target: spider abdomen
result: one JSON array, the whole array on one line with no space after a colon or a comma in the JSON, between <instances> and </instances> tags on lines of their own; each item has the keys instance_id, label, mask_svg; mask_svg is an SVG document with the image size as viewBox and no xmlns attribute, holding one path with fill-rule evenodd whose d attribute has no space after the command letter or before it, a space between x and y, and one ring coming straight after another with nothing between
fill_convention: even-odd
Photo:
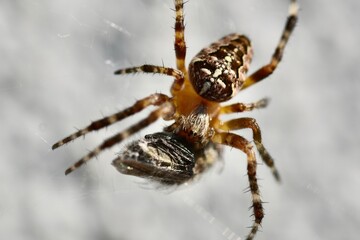
<instances>
[{"instance_id":1,"label":"spider abdomen","mask_svg":"<svg viewBox=\"0 0 360 240\"><path fill-rule=\"evenodd\" d=\"M222 38L208 47L201 50L191 61L189 67L189 78L196 92L202 97L211 101L222 102L230 99L235 96L245 81L245 74L247 73L252 57L252 50L250 41L246 36L237 34L231 34Z\"/></svg>"}]
</instances>

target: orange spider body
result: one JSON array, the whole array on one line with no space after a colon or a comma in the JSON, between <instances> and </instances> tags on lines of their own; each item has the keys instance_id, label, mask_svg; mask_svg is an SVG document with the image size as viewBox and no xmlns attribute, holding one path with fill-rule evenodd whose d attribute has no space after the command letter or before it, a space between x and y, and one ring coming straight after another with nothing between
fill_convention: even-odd
<instances>
[{"instance_id":1,"label":"orange spider body","mask_svg":"<svg viewBox=\"0 0 360 240\"><path fill-rule=\"evenodd\" d=\"M246 117L237 118L223 122L220 118L223 114L239 113L265 107L267 103L266 98L255 103L236 103L228 105L220 104L232 98L240 91L264 79L274 71L282 58L285 47L296 23L298 7L295 0L291 0L288 17L282 35L269 63L259 69L249 76L246 76L252 57L252 49L250 41L246 36L237 34L230 34L200 51L191 61L187 70L185 66L186 46L184 34L184 27L183 0L175 0L175 48L177 69L162 66L146 65L117 70L114 74L127 74L139 72L163 74L174 77L174 82L171 88L171 96L159 93L150 95L138 101L133 105L115 114L93 122L88 126L55 143L52 148L57 148L81 136L108 126L135 114L152 105L157 107L147 117L109 138L67 169L64 174L69 174L104 150L110 148L128 137L153 123L160 118L174 122L170 125L164 128L162 132L147 135L143 138L132 142L116 157L112 164L122 173L150 179L168 185L181 184L190 180L207 169L218 159L222 145L227 145L240 150L247 155L247 172L252 200L253 211L255 220L248 235L246 240L252 240L260 226L264 214L256 175L257 165L256 157L253 146L255 146L265 164L269 166L275 178L280 179L272 158L262 143L261 131L255 119ZM241 136L231 132L236 130L250 128L253 133L253 143Z\"/></svg>"}]
</instances>

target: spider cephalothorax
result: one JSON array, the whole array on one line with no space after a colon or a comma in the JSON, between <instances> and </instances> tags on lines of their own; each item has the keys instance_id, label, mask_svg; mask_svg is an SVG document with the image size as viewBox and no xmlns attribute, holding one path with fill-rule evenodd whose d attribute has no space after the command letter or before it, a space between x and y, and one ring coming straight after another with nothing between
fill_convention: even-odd
<instances>
[{"instance_id":1,"label":"spider cephalothorax","mask_svg":"<svg viewBox=\"0 0 360 240\"><path fill-rule=\"evenodd\" d=\"M173 122L161 132L150 134L127 145L121 153L113 160L113 165L122 173L150 179L169 185L183 184L206 170L218 159L223 144L242 150L247 156L247 172L252 200L252 204L255 220L246 239L253 239L260 226L264 214L256 174L257 163L252 143L241 136L231 132L235 130L248 128L252 130L254 143L262 159L271 169L276 179L280 179L273 160L263 145L260 129L255 119L246 117L237 118L222 122L220 118L223 114L239 113L265 107L267 103L266 99L251 104L239 103L227 105L220 104L232 98L240 91L268 77L276 68L282 57L284 49L295 26L298 8L296 1L292 0L289 9L289 15L279 42L269 63L259 69L249 76L246 76L252 57L252 49L250 40L244 35L230 34L200 51L192 60L189 65L188 72L185 66L186 46L184 34L183 0L175 0L176 19L175 24L175 37L176 69L162 66L146 65L117 70L114 74L126 74L139 72L164 74L173 77L174 81L170 90L172 96L156 93L137 101L134 105L108 117L93 122L88 126L67 137L53 145L54 149L90 132L101 129L141 111L151 105L157 107L147 117L109 138L65 171L67 175L106 149L111 147L161 118Z\"/></svg>"}]
</instances>

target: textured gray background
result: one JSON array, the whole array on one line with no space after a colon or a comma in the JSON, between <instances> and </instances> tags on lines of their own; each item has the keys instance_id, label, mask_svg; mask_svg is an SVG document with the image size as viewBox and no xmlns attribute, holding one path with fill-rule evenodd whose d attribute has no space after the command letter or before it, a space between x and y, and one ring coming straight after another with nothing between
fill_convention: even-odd
<instances>
[{"instance_id":1,"label":"textured gray background","mask_svg":"<svg viewBox=\"0 0 360 240\"><path fill-rule=\"evenodd\" d=\"M123 144L108 151L67 177L63 175L65 168L109 136L140 118L143 114L77 141L56 151L50 151L51 144L89 122L132 104L134 100L154 92L167 93L172 79L159 76L143 75L116 77L111 73L118 68L149 63L174 66L172 0L75 0L28 1L1 0L0 5L0 124L1 128L0 183L0 239L150 239L232 239L245 236L252 221L249 217L250 195L243 192L247 185L245 155L234 149L226 149L224 156L224 166L220 164L196 183L177 189L157 190L137 178L118 174L109 162ZM272 98L269 108L246 115L256 117L263 131L265 144L275 159L283 180L282 185L275 182L266 166L259 164L259 173L266 214L262 231L256 239L358 239L360 222L359 186L360 100L360 48L360 4L359 0L337 1L319 0L315 1L301 1L300 20L287 48L282 62L274 75L265 81L241 93L233 101L251 102L266 96ZM280 36L287 15L288 1L234 0L223 1L191 0L185 6L187 28L188 60L203 47L230 32L245 32L253 41L255 55L251 70L253 71L268 61ZM160 129L165 123L160 122L134 137ZM251 137L250 131L243 131L244 136Z\"/></svg>"}]
</instances>

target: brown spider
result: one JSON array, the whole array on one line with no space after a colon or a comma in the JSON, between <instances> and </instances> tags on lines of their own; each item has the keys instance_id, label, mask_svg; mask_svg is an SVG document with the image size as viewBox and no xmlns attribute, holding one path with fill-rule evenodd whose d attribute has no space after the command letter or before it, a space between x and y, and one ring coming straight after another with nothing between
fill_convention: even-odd
<instances>
[{"instance_id":1,"label":"brown spider","mask_svg":"<svg viewBox=\"0 0 360 240\"><path fill-rule=\"evenodd\" d=\"M246 117L231 120L223 122L219 117L224 114L238 113L264 107L267 103L266 99L251 104L239 103L224 106L219 104L232 98L240 91L262 80L272 74L283 56L283 52L297 20L298 7L296 0L292 0L289 9L289 14L281 38L269 63L265 65L248 77L244 76L248 70L253 54L250 40L246 36L237 34L230 34L200 51L191 61L187 70L185 66L186 44L184 38L184 29L183 0L175 0L176 19L175 24L175 48L177 69L162 66L146 65L117 70L114 74L147 73L156 73L171 76L175 79L171 88L171 96L158 93L153 94L138 101L132 106L108 117L93 122L88 126L54 144L51 149L55 149L71 141L92 131L101 129L141 111L150 105L157 106L147 117L109 138L65 171L65 175L70 173L103 151L117 144L131 135L148 126L160 118L175 121L161 132L147 135L143 138L129 144L112 163L122 173L151 179L164 184L173 185L181 184L192 179L212 165L220 154L221 145L227 145L243 151L247 156L247 172L249 183L249 189L252 195L252 205L255 220L246 239L252 239L258 230L264 215L256 174L257 163L252 143L241 136L229 131L248 128L252 130L255 145L262 159L271 169L276 179L280 179L272 158L263 145L260 129L255 119Z\"/></svg>"}]
</instances>

